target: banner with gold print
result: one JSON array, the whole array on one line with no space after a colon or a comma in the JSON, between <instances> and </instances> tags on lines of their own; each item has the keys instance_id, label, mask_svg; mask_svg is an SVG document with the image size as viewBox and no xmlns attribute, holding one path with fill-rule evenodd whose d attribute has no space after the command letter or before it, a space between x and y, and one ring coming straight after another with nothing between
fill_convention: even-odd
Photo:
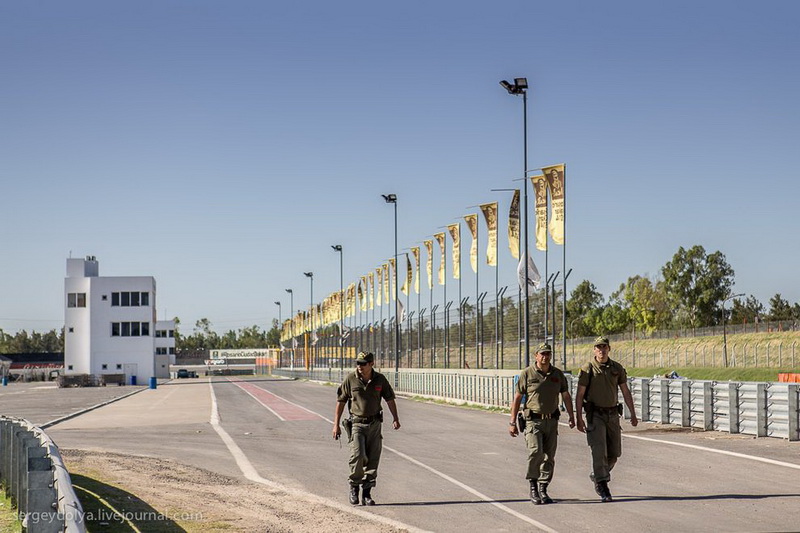
<instances>
[{"instance_id":1,"label":"banner with gold print","mask_svg":"<svg viewBox=\"0 0 800 533\"><path fill-rule=\"evenodd\" d=\"M376 305L381 306L382 304L383 282L383 268L384 267L380 266L375 269L377 286L376 287Z\"/></svg>"},{"instance_id":2,"label":"banner with gold print","mask_svg":"<svg viewBox=\"0 0 800 533\"><path fill-rule=\"evenodd\" d=\"M396 300L397 288L398 277L397 270L396 258L390 258L389 262L391 266L391 297L393 301Z\"/></svg>"},{"instance_id":3,"label":"banner with gold print","mask_svg":"<svg viewBox=\"0 0 800 533\"><path fill-rule=\"evenodd\" d=\"M417 247L412 247L411 250L414 257L415 268L414 269L414 289L416 294L420 294L420 284L419 280L420 270L420 249L417 245Z\"/></svg>"},{"instance_id":4,"label":"banner with gold print","mask_svg":"<svg viewBox=\"0 0 800 533\"><path fill-rule=\"evenodd\" d=\"M543 251L547 250L547 182L544 175L538 175L530 178L533 185L535 196L535 213L536 217L535 234L536 248Z\"/></svg>"},{"instance_id":5,"label":"banner with gold print","mask_svg":"<svg viewBox=\"0 0 800 533\"><path fill-rule=\"evenodd\" d=\"M374 274L371 270L368 275L368 309L372 310L374 307Z\"/></svg>"},{"instance_id":6,"label":"banner with gold print","mask_svg":"<svg viewBox=\"0 0 800 533\"><path fill-rule=\"evenodd\" d=\"M427 257L426 268L427 272L428 286L429 290L432 290L433 286L433 278L432 274L433 270L433 261L432 257L433 251L433 240L424 240L423 243L427 251Z\"/></svg>"},{"instance_id":7,"label":"banner with gold print","mask_svg":"<svg viewBox=\"0 0 800 533\"><path fill-rule=\"evenodd\" d=\"M509 249L513 258L519 259L520 245L520 190L516 189L514 192L510 205L508 223L508 239Z\"/></svg>"},{"instance_id":8,"label":"banner with gold print","mask_svg":"<svg viewBox=\"0 0 800 533\"><path fill-rule=\"evenodd\" d=\"M412 279L412 266L408 255L406 252L405 256L406 260L406 270L402 287L401 285L401 290L404 294L408 296L411 287Z\"/></svg>"},{"instance_id":9,"label":"banner with gold print","mask_svg":"<svg viewBox=\"0 0 800 533\"><path fill-rule=\"evenodd\" d=\"M468 214L463 217L467 225L472 238L469 257L471 267L473 272L477 272L477 237L478 239L477 230L477 214Z\"/></svg>"},{"instance_id":10,"label":"banner with gold print","mask_svg":"<svg viewBox=\"0 0 800 533\"><path fill-rule=\"evenodd\" d=\"M387 306L390 302L389 295L390 290L389 279L390 277L389 264L387 263L383 265L383 291L384 301Z\"/></svg>"},{"instance_id":11,"label":"banner with gold print","mask_svg":"<svg viewBox=\"0 0 800 533\"><path fill-rule=\"evenodd\" d=\"M460 241L460 223L456 223L447 225L447 228L453 242L452 250L453 272L453 279L460 279L460 262L461 264L460 255L461 250Z\"/></svg>"},{"instance_id":12,"label":"banner with gold print","mask_svg":"<svg viewBox=\"0 0 800 533\"><path fill-rule=\"evenodd\" d=\"M556 244L564 245L565 199L565 165L561 164L543 168L542 170L546 177L549 186L552 201L551 210L551 214L549 222L549 229L551 237Z\"/></svg>"},{"instance_id":13,"label":"banner with gold print","mask_svg":"<svg viewBox=\"0 0 800 533\"><path fill-rule=\"evenodd\" d=\"M439 246L441 251L440 260L438 271L438 279L439 285L445 285L445 275L446 255L445 232L440 233L434 234L434 237L437 242Z\"/></svg>"},{"instance_id":14,"label":"banner with gold print","mask_svg":"<svg viewBox=\"0 0 800 533\"><path fill-rule=\"evenodd\" d=\"M484 216L488 230L486 260L488 265L493 266L497 266L497 230L498 222L497 218L498 202L491 202L493 203L481 204L480 208Z\"/></svg>"}]
</instances>

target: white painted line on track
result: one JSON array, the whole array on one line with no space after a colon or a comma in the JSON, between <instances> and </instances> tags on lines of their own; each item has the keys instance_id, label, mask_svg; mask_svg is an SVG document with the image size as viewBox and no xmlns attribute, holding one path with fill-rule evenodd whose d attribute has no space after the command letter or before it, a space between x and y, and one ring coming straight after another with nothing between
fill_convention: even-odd
<instances>
[{"instance_id":1,"label":"white painted line on track","mask_svg":"<svg viewBox=\"0 0 800 533\"><path fill-rule=\"evenodd\" d=\"M550 533L557 533L557 531L525 515L514 510L450 476L431 467L403 453L384 444L382 449L387 450L412 463L434 474L468 492L472 494L480 499L489 503L500 510L509 514L543 531ZM318 413L314 413L332 425L333 421Z\"/></svg>"},{"instance_id":2,"label":"white painted line on track","mask_svg":"<svg viewBox=\"0 0 800 533\"><path fill-rule=\"evenodd\" d=\"M334 508L340 511L356 515L366 519L415 533L428 533L423 530L393 519L360 510L351 506L342 504L336 501L321 497L312 493L288 487L261 477L244 453L226 431L221 427L218 409L212 382L209 378L209 386L211 397L211 410L210 423L214 429L226 445L243 475L249 480L302 499Z\"/></svg>"},{"instance_id":3,"label":"white painted line on track","mask_svg":"<svg viewBox=\"0 0 800 533\"><path fill-rule=\"evenodd\" d=\"M228 381L236 385L240 389L249 395L257 402L269 411L274 415L281 421L286 421L286 419L284 418L274 410L264 403L258 398L249 391L243 387L238 384L237 382L232 380L228 377Z\"/></svg>"},{"instance_id":4,"label":"white painted line on track","mask_svg":"<svg viewBox=\"0 0 800 533\"><path fill-rule=\"evenodd\" d=\"M696 445L683 443L628 434L623 433L623 437L640 440L670 445L698 450L725 455L779 466L789 468L800 470L800 464L790 463L741 453L722 450Z\"/></svg>"}]
</instances>

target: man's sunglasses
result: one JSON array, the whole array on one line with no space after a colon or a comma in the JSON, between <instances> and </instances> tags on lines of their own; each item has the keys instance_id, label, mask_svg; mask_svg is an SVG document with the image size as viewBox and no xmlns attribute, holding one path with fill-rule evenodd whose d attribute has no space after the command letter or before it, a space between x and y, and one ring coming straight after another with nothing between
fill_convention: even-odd
<instances>
[{"instance_id":1,"label":"man's sunglasses","mask_svg":"<svg viewBox=\"0 0 800 533\"><path fill-rule=\"evenodd\" d=\"M368 363L362 362L356 362L357 366L364 366Z\"/></svg>"}]
</instances>

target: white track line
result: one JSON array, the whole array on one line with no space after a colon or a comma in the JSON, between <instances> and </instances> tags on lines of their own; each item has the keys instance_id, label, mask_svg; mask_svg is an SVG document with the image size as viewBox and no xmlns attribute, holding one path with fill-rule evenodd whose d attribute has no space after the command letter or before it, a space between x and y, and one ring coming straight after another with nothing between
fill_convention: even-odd
<instances>
[{"instance_id":1,"label":"white track line","mask_svg":"<svg viewBox=\"0 0 800 533\"><path fill-rule=\"evenodd\" d=\"M627 435L623 433L623 437L634 439L664 444L682 447L741 458L788 468L800 470L800 464L797 464L774 460L756 456L723 450L715 449L697 445L681 443L672 441L657 439L635 435Z\"/></svg>"},{"instance_id":2,"label":"white track line","mask_svg":"<svg viewBox=\"0 0 800 533\"><path fill-rule=\"evenodd\" d=\"M249 480L266 486L274 490L280 490L290 495L304 500L334 508L340 511L356 515L366 519L415 533L424 533L426 531L398 521L378 515L366 512L316 495L308 492L287 487L283 485L266 479L260 476L244 453L230 436L220 425L220 421L216 398L210 378L209 385L212 405L211 410L210 423L226 445L243 475Z\"/></svg>"},{"instance_id":3,"label":"white track line","mask_svg":"<svg viewBox=\"0 0 800 533\"><path fill-rule=\"evenodd\" d=\"M412 463L434 474L498 508L498 509L530 524L542 531L550 533L558 533L554 529L510 508L488 496L446 474L435 469L393 448L383 445L383 449L387 450ZM333 421L318 413L310 411L329 423L333 425ZM284 399L277 395L275 395L279 398Z\"/></svg>"}]
</instances>

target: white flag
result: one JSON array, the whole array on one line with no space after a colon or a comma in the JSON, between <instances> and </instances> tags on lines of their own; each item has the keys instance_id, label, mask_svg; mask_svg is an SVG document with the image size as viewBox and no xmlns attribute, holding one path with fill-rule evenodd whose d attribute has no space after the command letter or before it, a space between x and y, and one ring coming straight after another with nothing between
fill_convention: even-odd
<instances>
[{"instance_id":1,"label":"white flag","mask_svg":"<svg viewBox=\"0 0 800 533\"><path fill-rule=\"evenodd\" d=\"M528 284L532 286L535 290L539 288L541 280L540 274L530 255L528 253ZM521 258L517 269L519 286L521 290L525 291L525 267L524 262Z\"/></svg>"},{"instance_id":2,"label":"white flag","mask_svg":"<svg viewBox=\"0 0 800 533\"><path fill-rule=\"evenodd\" d=\"M292 344L292 345L295 350L298 346L298 342L296 336L294 339L293 337Z\"/></svg>"},{"instance_id":3,"label":"white flag","mask_svg":"<svg viewBox=\"0 0 800 533\"><path fill-rule=\"evenodd\" d=\"M399 318L399 320L401 323L405 321L406 317L405 316L405 310L403 305L400 299L398 299L397 302L398 306L397 310Z\"/></svg>"},{"instance_id":4,"label":"white flag","mask_svg":"<svg viewBox=\"0 0 800 533\"><path fill-rule=\"evenodd\" d=\"M312 333L312 340L311 344L312 346L316 346L318 339L317 331L315 329Z\"/></svg>"}]
</instances>

